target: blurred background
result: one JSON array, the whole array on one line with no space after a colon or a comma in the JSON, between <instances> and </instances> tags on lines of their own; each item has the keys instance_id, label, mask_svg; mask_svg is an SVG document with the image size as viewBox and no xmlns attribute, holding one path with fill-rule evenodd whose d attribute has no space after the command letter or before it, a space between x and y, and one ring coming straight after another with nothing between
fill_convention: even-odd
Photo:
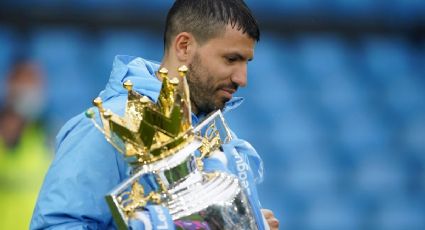
<instances>
[{"instance_id":1,"label":"blurred background","mask_svg":"<svg viewBox=\"0 0 425 230\"><path fill-rule=\"evenodd\" d=\"M242 138L251 142L264 159L265 179L259 190L263 206L273 210L281 222L281 229L345 229L395 229L406 230L425 229L425 0L261 0L249 0L248 4L258 18L262 31L262 38L255 51L255 59L249 66L248 86L238 94L247 98L241 108L227 114L231 126ZM129 54L159 61L162 54L162 35L166 13L173 1L119 0L22 0L18 1L2 0L0 6L0 229L25 228L32 211L33 203L48 163L53 155L54 137L60 128L67 120L89 107L92 99L104 88L108 79L113 58L117 54Z\"/></svg>"}]
</instances>

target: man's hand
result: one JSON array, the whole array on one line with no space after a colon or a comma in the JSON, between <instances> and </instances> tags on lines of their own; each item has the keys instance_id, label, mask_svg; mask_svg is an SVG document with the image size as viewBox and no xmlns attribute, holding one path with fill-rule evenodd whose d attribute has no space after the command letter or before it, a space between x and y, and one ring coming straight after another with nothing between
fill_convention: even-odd
<instances>
[{"instance_id":1,"label":"man's hand","mask_svg":"<svg viewBox=\"0 0 425 230\"><path fill-rule=\"evenodd\" d=\"M275 218L275 217L272 211L267 209L261 209L262 212L271 230L278 230L279 228L279 220Z\"/></svg>"}]
</instances>

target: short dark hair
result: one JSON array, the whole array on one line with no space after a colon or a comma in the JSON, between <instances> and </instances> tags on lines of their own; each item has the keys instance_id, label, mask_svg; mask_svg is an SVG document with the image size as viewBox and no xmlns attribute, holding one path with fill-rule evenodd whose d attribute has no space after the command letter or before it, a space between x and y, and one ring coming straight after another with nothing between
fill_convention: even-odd
<instances>
[{"instance_id":1,"label":"short dark hair","mask_svg":"<svg viewBox=\"0 0 425 230\"><path fill-rule=\"evenodd\" d=\"M209 39L217 36L225 30L225 26L229 24L247 34L251 38L258 42L260 38L260 33L258 24L252 13L243 0L176 0L167 15L164 36L164 46L166 51L167 51L172 41L173 37L182 32L188 32L194 35L196 41L201 44L205 42Z\"/></svg>"}]
</instances>

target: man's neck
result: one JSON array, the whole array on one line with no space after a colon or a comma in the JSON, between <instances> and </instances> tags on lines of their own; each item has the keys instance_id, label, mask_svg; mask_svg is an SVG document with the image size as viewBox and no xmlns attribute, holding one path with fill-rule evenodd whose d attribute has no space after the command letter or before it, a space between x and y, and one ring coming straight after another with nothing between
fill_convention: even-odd
<instances>
[{"instance_id":1,"label":"man's neck","mask_svg":"<svg viewBox=\"0 0 425 230\"><path fill-rule=\"evenodd\" d=\"M160 65L160 68L166 68L168 71L168 76L173 77L177 77L178 75L178 69L182 64L175 61L171 60L170 59L165 56L167 55L165 55ZM161 78L160 80L162 80Z\"/></svg>"}]
</instances>

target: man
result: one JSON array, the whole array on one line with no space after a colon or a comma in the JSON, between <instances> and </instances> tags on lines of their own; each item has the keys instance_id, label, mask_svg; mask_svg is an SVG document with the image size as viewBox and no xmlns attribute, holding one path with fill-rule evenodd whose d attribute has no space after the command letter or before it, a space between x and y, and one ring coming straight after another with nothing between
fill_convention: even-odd
<instances>
[{"instance_id":1,"label":"man","mask_svg":"<svg viewBox=\"0 0 425 230\"><path fill-rule=\"evenodd\" d=\"M164 39L165 51L161 66L139 58L124 56L116 57L109 83L99 96L103 99L105 108L109 108L115 113L123 115L127 92L122 86L123 81L130 80L134 83L133 89L155 101L159 94L161 83L155 75L160 66L169 69L169 76L177 76L177 68L183 64L189 67L187 79L190 89L194 124L198 122L200 118L217 109L221 109L226 112L236 107L242 101L232 96L240 86L245 86L247 82L247 62L253 58L254 47L259 38L259 30L256 22L246 5L240 0L176 0L167 17ZM103 197L114 187L128 177L128 168L122 156L105 140L102 134L81 114L69 121L59 133L57 139L57 154L47 175L35 209L31 228L35 229L53 227L83 229L109 228L113 226L111 215ZM255 151L247 142L237 139L230 145L224 146L225 152L235 154L244 160L243 166L250 165L238 171L234 159L227 165L236 174L245 173L244 183L252 204L256 209L256 221L263 221L254 181L261 181L262 173L261 160ZM278 229L278 222L271 211L263 209L263 214L272 229Z\"/></svg>"}]
</instances>

